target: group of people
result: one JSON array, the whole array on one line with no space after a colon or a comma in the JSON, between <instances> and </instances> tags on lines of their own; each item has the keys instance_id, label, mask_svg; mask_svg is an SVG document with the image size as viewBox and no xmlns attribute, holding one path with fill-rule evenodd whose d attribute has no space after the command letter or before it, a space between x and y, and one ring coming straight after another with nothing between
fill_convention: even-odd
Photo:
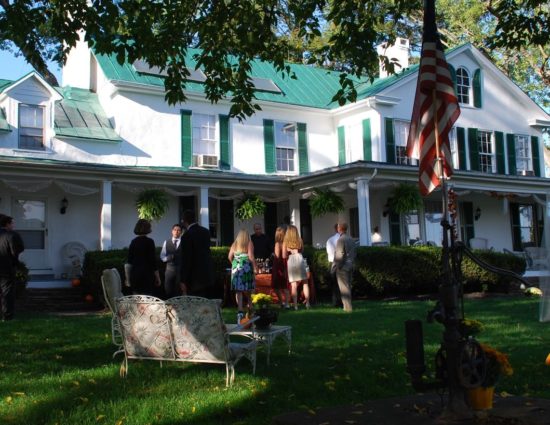
<instances>
[{"instance_id":1,"label":"group of people","mask_svg":"<svg viewBox=\"0 0 550 425\"><path fill-rule=\"evenodd\" d=\"M303 288L305 308L310 309L310 295L306 262L302 255L303 242L295 225L278 226L275 233L275 241L272 248L268 237L262 231L261 224L257 223L254 226L254 234L250 236L246 229L241 229L230 249L228 258L231 263L231 289L235 291L238 310L237 320L240 321L244 315L244 302L246 298L248 308L250 308L250 295L255 289L255 276L258 272L256 258L272 258L272 286L282 307L290 309L290 298L292 297L293 309L298 310L298 289L301 284Z\"/></svg>"},{"instance_id":2,"label":"group of people","mask_svg":"<svg viewBox=\"0 0 550 425\"><path fill-rule=\"evenodd\" d=\"M15 223L13 218L6 215L0 214L0 286L1 308L1 321L8 321L14 318L16 290L16 274L19 263L19 256L24 250L24 244L22 238L15 230Z\"/></svg>"},{"instance_id":3,"label":"group of people","mask_svg":"<svg viewBox=\"0 0 550 425\"><path fill-rule=\"evenodd\" d=\"M167 298L182 295L190 295L211 298L215 297L213 266L210 250L210 231L197 223L194 211L187 210L183 212L182 224L177 223L172 226L171 238L163 242L160 258L166 265L164 284L164 293ZM126 284L133 294L150 295L157 293L157 288L161 286L161 282L156 254L155 243L148 235L152 230L151 223L144 219L138 219L134 229L135 238L130 243L127 262Z\"/></svg>"}]
</instances>

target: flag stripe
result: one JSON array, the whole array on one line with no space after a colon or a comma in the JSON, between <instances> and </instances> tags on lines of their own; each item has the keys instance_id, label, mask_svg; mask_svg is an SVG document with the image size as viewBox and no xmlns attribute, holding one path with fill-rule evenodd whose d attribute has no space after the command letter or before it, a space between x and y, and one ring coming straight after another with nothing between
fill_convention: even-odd
<instances>
[{"instance_id":1,"label":"flag stripe","mask_svg":"<svg viewBox=\"0 0 550 425\"><path fill-rule=\"evenodd\" d=\"M436 157L441 159L443 170L443 177L448 178L453 174L452 160L449 139L449 134L460 113L459 107L450 73L439 38L435 21L435 9L434 0L427 0L424 12L424 19L423 42L416 91L407 144L407 156L419 158L419 188L422 195L426 196L441 184L436 168ZM436 127L439 141L439 153L436 146Z\"/></svg>"}]
</instances>

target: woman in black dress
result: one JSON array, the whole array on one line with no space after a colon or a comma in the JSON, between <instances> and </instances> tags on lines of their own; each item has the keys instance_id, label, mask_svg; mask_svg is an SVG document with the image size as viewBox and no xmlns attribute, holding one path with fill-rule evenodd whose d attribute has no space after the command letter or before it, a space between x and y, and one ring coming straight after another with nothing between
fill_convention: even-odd
<instances>
[{"instance_id":1,"label":"woman in black dress","mask_svg":"<svg viewBox=\"0 0 550 425\"><path fill-rule=\"evenodd\" d=\"M135 226L134 233L138 236L132 240L129 247L128 258L128 262L131 266L130 273L130 286L133 294L138 295L153 295L154 290L154 286L160 286L161 282L157 262L157 258L154 240L146 236L152 231L151 224L148 220L143 219L139 219Z\"/></svg>"}]
</instances>

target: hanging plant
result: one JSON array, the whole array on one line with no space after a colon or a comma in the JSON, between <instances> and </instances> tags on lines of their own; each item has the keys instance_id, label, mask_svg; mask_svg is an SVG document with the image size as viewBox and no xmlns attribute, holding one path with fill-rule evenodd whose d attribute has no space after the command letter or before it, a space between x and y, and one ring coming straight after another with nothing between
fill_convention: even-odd
<instances>
[{"instance_id":1,"label":"hanging plant","mask_svg":"<svg viewBox=\"0 0 550 425\"><path fill-rule=\"evenodd\" d=\"M169 207L169 203L167 195L165 191L160 189L146 189L139 193L136 200L136 206L139 218L149 220L160 220L165 214Z\"/></svg>"},{"instance_id":2,"label":"hanging plant","mask_svg":"<svg viewBox=\"0 0 550 425\"><path fill-rule=\"evenodd\" d=\"M419 209L422 204L422 199L419 190L417 186L405 183L402 183L395 187L392 197L390 198L388 202L390 210L399 214L404 214Z\"/></svg>"},{"instance_id":3,"label":"hanging plant","mask_svg":"<svg viewBox=\"0 0 550 425\"><path fill-rule=\"evenodd\" d=\"M345 210L345 206L344 201L342 197L336 193L329 190L324 190L316 189L313 194L309 201L310 211L313 217L319 217L328 213L338 213Z\"/></svg>"},{"instance_id":4,"label":"hanging plant","mask_svg":"<svg viewBox=\"0 0 550 425\"><path fill-rule=\"evenodd\" d=\"M265 210L266 206L263 200L256 194L245 194L243 199L240 202L235 210L235 217L242 221L248 220L255 216L263 214Z\"/></svg>"}]
</instances>

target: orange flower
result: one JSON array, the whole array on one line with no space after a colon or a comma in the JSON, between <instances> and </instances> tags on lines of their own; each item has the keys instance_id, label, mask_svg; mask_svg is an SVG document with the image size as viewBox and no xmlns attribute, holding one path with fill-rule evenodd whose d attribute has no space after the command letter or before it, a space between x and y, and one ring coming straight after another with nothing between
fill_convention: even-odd
<instances>
[{"instance_id":1,"label":"orange flower","mask_svg":"<svg viewBox=\"0 0 550 425\"><path fill-rule=\"evenodd\" d=\"M513 375L513 369L510 363L507 355L485 344L480 344L484 352L487 362L486 376L482 386L486 387L495 385L500 375L509 376Z\"/></svg>"}]
</instances>

